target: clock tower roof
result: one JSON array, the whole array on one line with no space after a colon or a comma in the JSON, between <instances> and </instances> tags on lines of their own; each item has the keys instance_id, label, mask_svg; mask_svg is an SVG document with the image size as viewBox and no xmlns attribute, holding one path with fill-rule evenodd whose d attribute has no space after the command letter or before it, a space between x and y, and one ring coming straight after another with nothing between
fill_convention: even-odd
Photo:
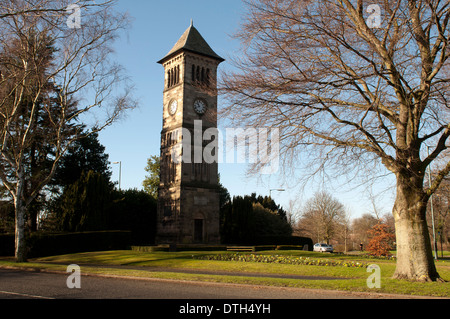
<instances>
[{"instance_id":1,"label":"clock tower roof","mask_svg":"<svg viewBox=\"0 0 450 319\"><path fill-rule=\"evenodd\" d=\"M190 26L184 33L167 55L162 59L158 63L162 64L166 60L172 57L180 52L184 50L203 55L209 57L213 58L222 62L225 60L215 53L196 28L194 27L192 21Z\"/></svg>"}]
</instances>

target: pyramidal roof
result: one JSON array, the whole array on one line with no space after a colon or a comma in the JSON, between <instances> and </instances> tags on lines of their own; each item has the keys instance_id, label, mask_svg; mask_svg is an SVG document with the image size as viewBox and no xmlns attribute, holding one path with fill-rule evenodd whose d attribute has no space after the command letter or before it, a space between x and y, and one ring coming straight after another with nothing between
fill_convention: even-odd
<instances>
[{"instance_id":1,"label":"pyramidal roof","mask_svg":"<svg viewBox=\"0 0 450 319\"><path fill-rule=\"evenodd\" d=\"M165 57L157 62L161 64L167 59L170 58L178 53L183 50L189 51L195 53L214 58L222 62L225 60L214 52L199 32L193 25L191 20L191 25L184 33L175 45Z\"/></svg>"}]
</instances>

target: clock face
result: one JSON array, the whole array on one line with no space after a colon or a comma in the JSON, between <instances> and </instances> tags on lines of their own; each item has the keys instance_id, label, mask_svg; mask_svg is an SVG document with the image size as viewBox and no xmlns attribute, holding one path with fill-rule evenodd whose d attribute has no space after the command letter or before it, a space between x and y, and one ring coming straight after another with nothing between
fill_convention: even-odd
<instances>
[{"instance_id":1,"label":"clock face","mask_svg":"<svg viewBox=\"0 0 450 319\"><path fill-rule=\"evenodd\" d=\"M177 100L174 100L170 102L169 107L169 113L172 115L176 114L178 108L178 104Z\"/></svg>"},{"instance_id":2,"label":"clock face","mask_svg":"<svg viewBox=\"0 0 450 319\"><path fill-rule=\"evenodd\" d=\"M194 111L200 115L206 114L205 113L207 109L207 105L205 101L198 99L194 102Z\"/></svg>"}]
</instances>

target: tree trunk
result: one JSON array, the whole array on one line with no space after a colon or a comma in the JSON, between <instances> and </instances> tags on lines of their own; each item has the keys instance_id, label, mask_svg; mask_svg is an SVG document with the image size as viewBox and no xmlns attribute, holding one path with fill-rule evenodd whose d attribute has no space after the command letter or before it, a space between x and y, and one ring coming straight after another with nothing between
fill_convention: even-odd
<instances>
[{"instance_id":1,"label":"tree trunk","mask_svg":"<svg viewBox=\"0 0 450 319\"><path fill-rule=\"evenodd\" d=\"M19 169L18 180L17 184L16 193L14 197L15 215L15 257L17 262L27 262L27 249L25 239L25 211L26 207L23 199L24 185L24 175L23 168Z\"/></svg>"},{"instance_id":2,"label":"tree trunk","mask_svg":"<svg viewBox=\"0 0 450 319\"><path fill-rule=\"evenodd\" d=\"M421 187L420 179L416 178L404 178L397 174L397 193L393 213L395 220L397 251L397 265L394 278L399 279L405 279L417 281L436 281L441 279L436 269L432 254L431 243L426 218L426 213L427 199Z\"/></svg>"},{"instance_id":3,"label":"tree trunk","mask_svg":"<svg viewBox=\"0 0 450 319\"><path fill-rule=\"evenodd\" d=\"M26 254L25 231L25 208L23 204L23 200L16 197L15 202L14 200L15 208L16 219L15 226L15 257L17 262L26 262L27 260Z\"/></svg>"}]
</instances>

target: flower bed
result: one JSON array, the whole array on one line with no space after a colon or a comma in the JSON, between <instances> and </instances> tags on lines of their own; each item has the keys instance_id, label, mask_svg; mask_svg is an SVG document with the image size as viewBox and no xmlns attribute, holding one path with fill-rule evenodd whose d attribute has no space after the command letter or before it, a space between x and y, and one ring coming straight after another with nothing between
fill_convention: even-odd
<instances>
[{"instance_id":1,"label":"flower bed","mask_svg":"<svg viewBox=\"0 0 450 319\"><path fill-rule=\"evenodd\" d=\"M270 255L248 254L222 254L214 255L196 256L192 258L201 260L224 261L252 262L265 263L275 263L282 264L303 265L326 266L338 266L358 268L367 268L368 264L366 263L351 261L337 261L326 259L317 259L306 257L298 257L286 256Z\"/></svg>"}]
</instances>

